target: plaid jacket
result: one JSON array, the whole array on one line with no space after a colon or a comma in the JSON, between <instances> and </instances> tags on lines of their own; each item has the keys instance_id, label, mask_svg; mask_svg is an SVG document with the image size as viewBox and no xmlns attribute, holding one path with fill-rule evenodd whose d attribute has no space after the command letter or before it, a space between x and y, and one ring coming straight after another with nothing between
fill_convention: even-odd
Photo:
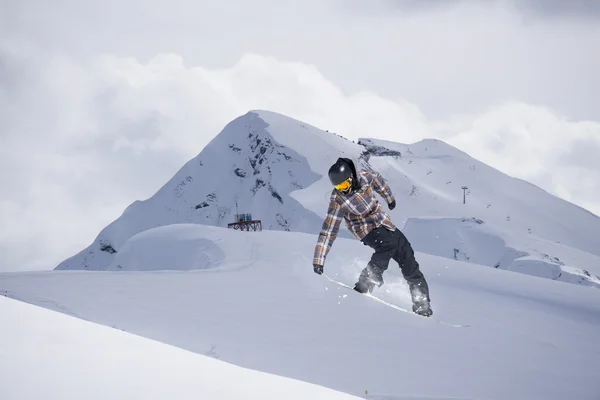
<instances>
[{"instance_id":1,"label":"plaid jacket","mask_svg":"<svg viewBox=\"0 0 600 400\"><path fill-rule=\"evenodd\" d=\"M377 227L384 226L391 230L397 229L390 218L383 210L381 204L377 201L374 191L380 194L388 204L395 200L390 188L378 172L366 170L358 172L360 188L347 195L334 189L331 194L328 210L314 251L313 264L322 265L337 235L343 217L347 227L358 240L362 240L371 230Z\"/></svg>"}]
</instances>

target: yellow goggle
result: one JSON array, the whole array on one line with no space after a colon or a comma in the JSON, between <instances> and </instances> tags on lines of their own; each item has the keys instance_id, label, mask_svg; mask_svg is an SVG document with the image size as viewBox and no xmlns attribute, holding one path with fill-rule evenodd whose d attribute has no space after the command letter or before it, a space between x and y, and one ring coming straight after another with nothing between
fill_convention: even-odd
<instances>
[{"instance_id":1,"label":"yellow goggle","mask_svg":"<svg viewBox=\"0 0 600 400\"><path fill-rule=\"evenodd\" d=\"M335 188L340 191L347 191L349 188L350 190L352 178L348 178L348 179L337 185L335 185Z\"/></svg>"}]
</instances>

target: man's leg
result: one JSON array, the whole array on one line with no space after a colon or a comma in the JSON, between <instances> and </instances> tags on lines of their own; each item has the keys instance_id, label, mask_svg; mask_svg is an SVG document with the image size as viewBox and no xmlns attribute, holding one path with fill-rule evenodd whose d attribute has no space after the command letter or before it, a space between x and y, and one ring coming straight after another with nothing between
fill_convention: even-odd
<instances>
[{"instance_id":1,"label":"man's leg","mask_svg":"<svg viewBox=\"0 0 600 400\"><path fill-rule=\"evenodd\" d=\"M430 303L429 287L425 278L419 267L414 255L414 251L410 243L406 237L398 228L394 233L398 241L397 250L393 258L399 265L404 277L408 283L413 303L413 311L423 315L428 316L432 314Z\"/></svg>"},{"instance_id":2,"label":"man's leg","mask_svg":"<svg viewBox=\"0 0 600 400\"><path fill-rule=\"evenodd\" d=\"M397 250L396 245L397 241L394 236L394 233L382 227L372 230L362 241L364 244L369 246L375 250L368 265L363 269L355 286L355 290L362 293L371 292L375 285L381 286L383 283L383 273L388 267L390 259L396 254Z\"/></svg>"}]
</instances>

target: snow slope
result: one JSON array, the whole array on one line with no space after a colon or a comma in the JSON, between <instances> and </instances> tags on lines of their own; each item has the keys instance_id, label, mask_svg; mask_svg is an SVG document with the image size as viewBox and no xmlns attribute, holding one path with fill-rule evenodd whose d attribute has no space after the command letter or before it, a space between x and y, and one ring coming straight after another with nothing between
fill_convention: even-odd
<instances>
[{"instance_id":1,"label":"snow slope","mask_svg":"<svg viewBox=\"0 0 600 400\"><path fill-rule=\"evenodd\" d=\"M397 199L397 208L390 213L399 227L404 229L416 248L424 252L453 259L457 253L460 259L502 269L568 282L599 287L600 283L600 218L584 209L560 199L524 181L512 178L480 162L439 140L425 140L409 145L372 139L362 139L357 143L285 116L267 111L252 111L232 121L194 158L187 163L151 198L131 204L120 217L101 231L89 247L59 264L56 269L105 270L130 237L147 229L177 223L195 223L224 227L233 222L236 213L251 213L254 219L262 220L263 229L317 234L322 224L331 187L326 176L327 168L340 156L351 157L364 167L377 169L389 183ZM483 226L465 229L462 220L477 220ZM350 233L342 226L341 236L350 238Z\"/></svg>"},{"instance_id":2,"label":"snow slope","mask_svg":"<svg viewBox=\"0 0 600 400\"><path fill-rule=\"evenodd\" d=\"M402 156L370 158L370 165L385 177L402 199L397 208L391 213L394 218L405 222L404 230L417 249L432 254L453 258L457 248L460 259L509 270L567 282L595 286L600 285L600 218L588 211L556 197L525 181L509 177L439 140L424 140L410 146L370 139L360 141L377 154L377 149L383 148L390 152L399 152ZM474 253L482 255L485 259L473 257Z\"/></svg>"},{"instance_id":3,"label":"snow slope","mask_svg":"<svg viewBox=\"0 0 600 400\"><path fill-rule=\"evenodd\" d=\"M332 283L312 272L311 257L316 237L310 234L278 231L246 232L193 224L176 224L148 230L132 237L121 248L105 271L56 271L0 274L0 294L213 357L239 366L308 382L357 396L368 390L370 399L390 400L407 399L597 399L600 392L600 346L597 340L600 329L600 291L595 288L573 285L422 253L415 254L429 282L435 318L450 322L469 324L468 328L452 328L412 314L404 313ZM324 269L327 275L351 285L372 254L368 248L353 240L339 238L334 244ZM384 277L386 283L377 292L384 300L409 308L409 295L398 266L392 262Z\"/></svg>"},{"instance_id":4,"label":"snow slope","mask_svg":"<svg viewBox=\"0 0 600 400\"><path fill-rule=\"evenodd\" d=\"M561 281L589 286L600 287L600 279L596 274L600 272L600 257L586 252L541 238L536 235L515 232L499 226L486 224L477 218L409 218L403 230L406 235L411 238L417 251L493 267ZM587 266L585 268L573 266Z\"/></svg>"},{"instance_id":5,"label":"snow slope","mask_svg":"<svg viewBox=\"0 0 600 400\"><path fill-rule=\"evenodd\" d=\"M306 399L349 400L358 398L317 386L290 379L241 368L204 355L197 354L117 330L95 324L0 296L0 313L3 323L0 333L0 392L4 400L25 400L44 399L48 400L111 399L147 400L152 399L210 399L214 400L243 399Z\"/></svg>"}]
</instances>

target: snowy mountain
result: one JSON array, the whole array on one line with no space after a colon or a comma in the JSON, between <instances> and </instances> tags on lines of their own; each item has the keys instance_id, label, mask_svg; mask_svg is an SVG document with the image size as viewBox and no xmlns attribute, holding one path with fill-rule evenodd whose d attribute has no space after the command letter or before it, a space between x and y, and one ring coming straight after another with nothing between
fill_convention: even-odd
<instances>
[{"instance_id":1,"label":"snowy mountain","mask_svg":"<svg viewBox=\"0 0 600 400\"><path fill-rule=\"evenodd\" d=\"M599 391L600 347L595 344L600 327L600 218L521 180L509 177L439 140L424 140L410 145L363 138L357 144L338 135L272 112L254 111L235 119L151 198L131 204L118 219L102 230L92 244L51 271L0 274L0 314L4 315L0 332L0 393L14 399L49 398L107 398L125 394L129 398L298 398L331 399L352 395L373 400L472 399L597 399ZM398 266L392 261L384 276L385 284L374 292L385 304L342 286L326 278L351 286L373 253L343 230L327 257L324 277L312 273L312 255L331 189L325 171L340 156L350 157L366 168L377 169L390 184L398 204L390 214L416 248L415 255L429 284L434 315L430 320L396 308L410 309L410 294ZM226 228L239 211L262 221L263 232L243 232ZM64 316L41 311L22 302L61 312ZM437 321L468 326L455 327Z\"/></svg>"},{"instance_id":2,"label":"snowy mountain","mask_svg":"<svg viewBox=\"0 0 600 400\"><path fill-rule=\"evenodd\" d=\"M194 224L176 224L147 230L131 237L115 256L107 271L52 271L0 274L0 294L115 329L104 334L87 324L64 318L59 319L24 306L7 308L9 298L0 302L0 394L9 388L9 399L60 398L107 398L218 399L285 398L330 399L335 394L245 371L132 338L129 332L241 367L310 383L371 400L420 400L427 399L530 400L597 399L599 391L600 349L596 342L600 328L600 289L574 285L421 253L415 254L430 285L434 319L469 326L457 328L399 310L343 287L313 273L310 261L316 235L282 231L242 232L226 228ZM324 274L344 284L353 284L372 252L352 239L339 238L333 246ZM375 295L396 306L410 308L408 288L397 265L392 263ZM248 395L239 395L236 389L249 390Z\"/></svg>"},{"instance_id":3,"label":"snowy mountain","mask_svg":"<svg viewBox=\"0 0 600 400\"><path fill-rule=\"evenodd\" d=\"M107 270L131 237L148 229L179 223L191 223L223 227L234 221L236 213L250 213L253 218L261 221L263 229L317 234L323 221L331 188L326 175L327 169L339 156L350 157L362 166L376 169L388 181L397 199L398 207L389 213L419 252L572 283L600 286L600 217L558 198L524 181L510 177L478 161L461 151L439 140L424 140L410 145L363 138L357 143L285 116L267 111L251 111L229 123L198 155L187 163L151 198L131 204L119 218L102 230L90 246L57 266L56 270ZM341 237L349 238L351 234L342 226Z\"/></svg>"},{"instance_id":4,"label":"snowy mountain","mask_svg":"<svg viewBox=\"0 0 600 400\"><path fill-rule=\"evenodd\" d=\"M134 400L161 399L208 399L217 400L240 399L298 399L350 400L359 398L321 387L286 378L249 370L219 361L209 356L197 354L124 332L6 298L0 296L0 313L3 317L3 327L0 331L0 353L2 357L0 364L0 386L3 399L11 400L124 399Z\"/></svg>"}]
</instances>

